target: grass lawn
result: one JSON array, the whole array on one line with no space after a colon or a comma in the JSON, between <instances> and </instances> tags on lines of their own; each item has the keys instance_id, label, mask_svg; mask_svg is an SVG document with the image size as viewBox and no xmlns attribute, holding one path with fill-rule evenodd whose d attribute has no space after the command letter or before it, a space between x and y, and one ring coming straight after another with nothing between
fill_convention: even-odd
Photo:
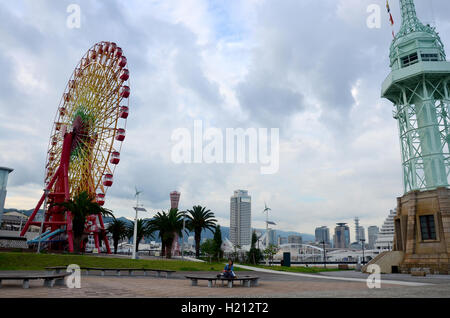
<instances>
[{"instance_id":1,"label":"grass lawn","mask_svg":"<svg viewBox=\"0 0 450 318\"><path fill-rule=\"evenodd\" d=\"M175 260L147 260L141 259L137 260L133 260L125 258L103 257L87 255L53 254L45 254L4 252L0 252L0 270L43 270L47 267L56 266L64 266L70 264L76 264L82 267L126 268L143 268L162 269L180 271L207 271L220 272L224 267L224 263L206 263ZM235 267L236 272L241 269Z\"/></svg>"},{"instance_id":2,"label":"grass lawn","mask_svg":"<svg viewBox=\"0 0 450 318\"><path fill-rule=\"evenodd\" d=\"M334 268L313 267L296 267L298 266L292 267L282 267L277 265L273 266L257 265L253 265L249 264L248 266L272 270L289 272L300 273L317 273L321 272L338 271L342 271L342 269Z\"/></svg>"}]
</instances>

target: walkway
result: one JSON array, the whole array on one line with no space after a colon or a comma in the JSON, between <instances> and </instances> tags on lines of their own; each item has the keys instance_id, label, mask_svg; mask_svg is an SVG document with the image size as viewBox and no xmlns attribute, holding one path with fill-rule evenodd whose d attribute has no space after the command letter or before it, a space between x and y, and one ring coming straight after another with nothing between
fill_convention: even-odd
<instances>
[{"instance_id":1,"label":"walkway","mask_svg":"<svg viewBox=\"0 0 450 318\"><path fill-rule=\"evenodd\" d=\"M235 266L244 269L259 272L275 274L294 276L318 279L332 280L349 281L358 282L362 282L366 283L368 278L341 277L336 277L323 275L313 274L298 273L281 271L265 269L256 267L247 266L245 265L235 264ZM423 286L433 285L434 284L426 283L412 282L393 280L386 280L382 279L381 282L383 284L418 287Z\"/></svg>"}]
</instances>

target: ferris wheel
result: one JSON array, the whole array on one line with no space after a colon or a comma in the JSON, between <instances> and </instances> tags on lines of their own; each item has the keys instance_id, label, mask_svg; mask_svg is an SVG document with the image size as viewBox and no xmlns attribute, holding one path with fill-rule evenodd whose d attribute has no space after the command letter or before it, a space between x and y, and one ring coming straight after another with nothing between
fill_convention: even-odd
<instances>
[{"instance_id":1,"label":"ferris wheel","mask_svg":"<svg viewBox=\"0 0 450 318\"><path fill-rule=\"evenodd\" d=\"M126 67L127 60L123 53L122 49L113 42L100 42L91 47L84 55L76 67L67 84L56 113L48 147L44 181L47 193L42 196L35 210L22 231L21 236L25 234L29 226L38 224L35 218L37 212L44 202L48 198L47 206L48 210L45 217L45 228L49 228L50 233L58 232L53 235L66 234L69 245L69 251L73 251L70 210L66 215L62 215L61 208L55 207L54 203L66 201L85 191L95 198L100 205L104 205L107 189L112 186L115 168L120 161L120 151L126 135L126 124L129 112L129 72ZM104 232L104 224L100 215L97 219L90 218L89 232ZM108 251L109 247L105 235L103 235ZM98 246L98 236L96 242Z\"/></svg>"},{"instance_id":2,"label":"ferris wheel","mask_svg":"<svg viewBox=\"0 0 450 318\"><path fill-rule=\"evenodd\" d=\"M50 138L47 156L45 184L49 183L57 169L62 152L65 132L70 128L76 133L72 145L69 172L69 184L71 197L83 191L87 191L92 194L96 194L100 204L104 203L103 199L108 187L112 185L114 170L120 159L120 151L125 137L126 121L128 116L130 88L123 83L129 80L129 71L125 68L127 61L120 48L115 43L103 42L95 45L85 54L75 69L67 85L56 114Z\"/></svg>"}]
</instances>

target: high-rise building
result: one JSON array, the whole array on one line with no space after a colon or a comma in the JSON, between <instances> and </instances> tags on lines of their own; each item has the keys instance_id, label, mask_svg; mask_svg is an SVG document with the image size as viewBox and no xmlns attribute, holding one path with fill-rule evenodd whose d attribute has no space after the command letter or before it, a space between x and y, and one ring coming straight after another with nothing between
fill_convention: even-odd
<instances>
[{"instance_id":1,"label":"high-rise building","mask_svg":"<svg viewBox=\"0 0 450 318\"><path fill-rule=\"evenodd\" d=\"M359 219L358 217L355 217L354 221L355 223L355 241L356 243L360 243L363 238L365 241L365 231L364 227L360 226Z\"/></svg>"},{"instance_id":2,"label":"high-rise building","mask_svg":"<svg viewBox=\"0 0 450 318\"><path fill-rule=\"evenodd\" d=\"M288 243L291 244L302 244L302 237L299 235L289 235L288 238Z\"/></svg>"},{"instance_id":3,"label":"high-rise building","mask_svg":"<svg viewBox=\"0 0 450 318\"><path fill-rule=\"evenodd\" d=\"M359 239L359 243L361 240L365 240L366 242L365 228L363 226L359 226L358 232L360 233L358 233Z\"/></svg>"},{"instance_id":4,"label":"high-rise building","mask_svg":"<svg viewBox=\"0 0 450 318\"><path fill-rule=\"evenodd\" d=\"M396 209L392 210L390 210L390 212L388 216L384 222L378 234L377 239L375 243L374 248L382 251L387 250L392 250L393 246L394 234L394 217L395 217L397 213Z\"/></svg>"},{"instance_id":5,"label":"high-rise building","mask_svg":"<svg viewBox=\"0 0 450 318\"><path fill-rule=\"evenodd\" d=\"M359 218L357 217L356 216L354 220L355 224L355 241L358 242L360 241L360 235L359 237L360 232L359 231Z\"/></svg>"},{"instance_id":6,"label":"high-rise building","mask_svg":"<svg viewBox=\"0 0 450 318\"><path fill-rule=\"evenodd\" d=\"M243 246L251 244L251 197L246 190L236 190L233 195L230 199L230 241L235 245Z\"/></svg>"},{"instance_id":7,"label":"high-rise building","mask_svg":"<svg viewBox=\"0 0 450 318\"><path fill-rule=\"evenodd\" d=\"M2 167L0 167L0 225L1 227L3 213L5 200L6 198L7 190L6 192L7 186L8 176L13 170L13 169Z\"/></svg>"},{"instance_id":8,"label":"high-rise building","mask_svg":"<svg viewBox=\"0 0 450 318\"><path fill-rule=\"evenodd\" d=\"M348 248L350 245L350 232L349 227L345 224L347 223L337 223L337 225L335 228L334 244L334 248Z\"/></svg>"},{"instance_id":9,"label":"high-rise building","mask_svg":"<svg viewBox=\"0 0 450 318\"><path fill-rule=\"evenodd\" d=\"M284 237L278 236L278 245L288 244L287 243L288 241L286 237Z\"/></svg>"},{"instance_id":10,"label":"high-rise building","mask_svg":"<svg viewBox=\"0 0 450 318\"><path fill-rule=\"evenodd\" d=\"M315 230L315 242L319 243L324 242L326 243L324 244L330 244L330 232L328 227L326 226L320 226L322 227L317 227Z\"/></svg>"},{"instance_id":11,"label":"high-rise building","mask_svg":"<svg viewBox=\"0 0 450 318\"><path fill-rule=\"evenodd\" d=\"M270 228L268 230L268 244L270 245L274 245L276 246L277 244L276 231Z\"/></svg>"},{"instance_id":12,"label":"high-rise building","mask_svg":"<svg viewBox=\"0 0 450 318\"><path fill-rule=\"evenodd\" d=\"M377 239L379 231L379 228L376 226L369 226L368 229L368 248L370 249L374 249L375 243Z\"/></svg>"}]
</instances>

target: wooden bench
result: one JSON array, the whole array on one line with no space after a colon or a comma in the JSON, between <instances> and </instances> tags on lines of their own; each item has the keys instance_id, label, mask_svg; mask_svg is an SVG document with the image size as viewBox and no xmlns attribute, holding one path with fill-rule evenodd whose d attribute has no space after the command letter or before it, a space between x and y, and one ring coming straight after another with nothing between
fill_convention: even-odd
<instances>
[{"instance_id":1,"label":"wooden bench","mask_svg":"<svg viewBox=\"0 0 450 318\"><path fill-rule=\"evenodd\" d=\"M166 278L168 278L171 274L175 272L176 271L170 270L155 269L139 268L106 268L84 267L80 267L80 270L84 270L86 271L86 275L89 275L90 270L91 271L99 271L101 272L101 276L105 276L105 272L108 271L115 271L117 276L121 276L121 272L126 271L128 272L130 276L133 276L134 272L139 271L144 272L144 276L147 276L147 272L155 272L157 273L157 277L161 277L161 273L165 273ZM46 267L46 270L57 273L59 273L63 270L66 270L67 266L66 267L62 266L57 266L53 267Z\"/></svg>"},{"instance_id":2,"label":"wooden bench","mask_svg":"<svg viewBox=\"0 0 450 318\"><path fill-rule=\"evenodd\" d=\"M234 282L239 281L241 285L244 285L248 287L257 286L259 281L259 277L253 276L240 276L236 278L230 278L216 277L218 276L212 277L189 276L185 276L186 278L191 280L191 284L192 286L196 286L198 285L198 281L201 280L208 281L208 287L212 287L213 286L213 282L216 283L217 281L221 281L223 286L225 281L226 283L227 281L227 287L232 288Z\"/></svg>"},{"instance_id":3,"label":"wooden bench","mask_svg":"<svg viewBox=\"0 0 450 318\"><path fill-rule=\"evenodd\" d=\"M0 274L0 288L3 280L22 280L22 284L23 288L29 288L29 280L44 280L44 286L52 288L55 284L60 286L64 285L64 278L72 274L68 273L63 273L61 274L48 274L34 275L24 274L26 275L14 274L9 275L7 274Z\"/></svg>"}]
</instances>

